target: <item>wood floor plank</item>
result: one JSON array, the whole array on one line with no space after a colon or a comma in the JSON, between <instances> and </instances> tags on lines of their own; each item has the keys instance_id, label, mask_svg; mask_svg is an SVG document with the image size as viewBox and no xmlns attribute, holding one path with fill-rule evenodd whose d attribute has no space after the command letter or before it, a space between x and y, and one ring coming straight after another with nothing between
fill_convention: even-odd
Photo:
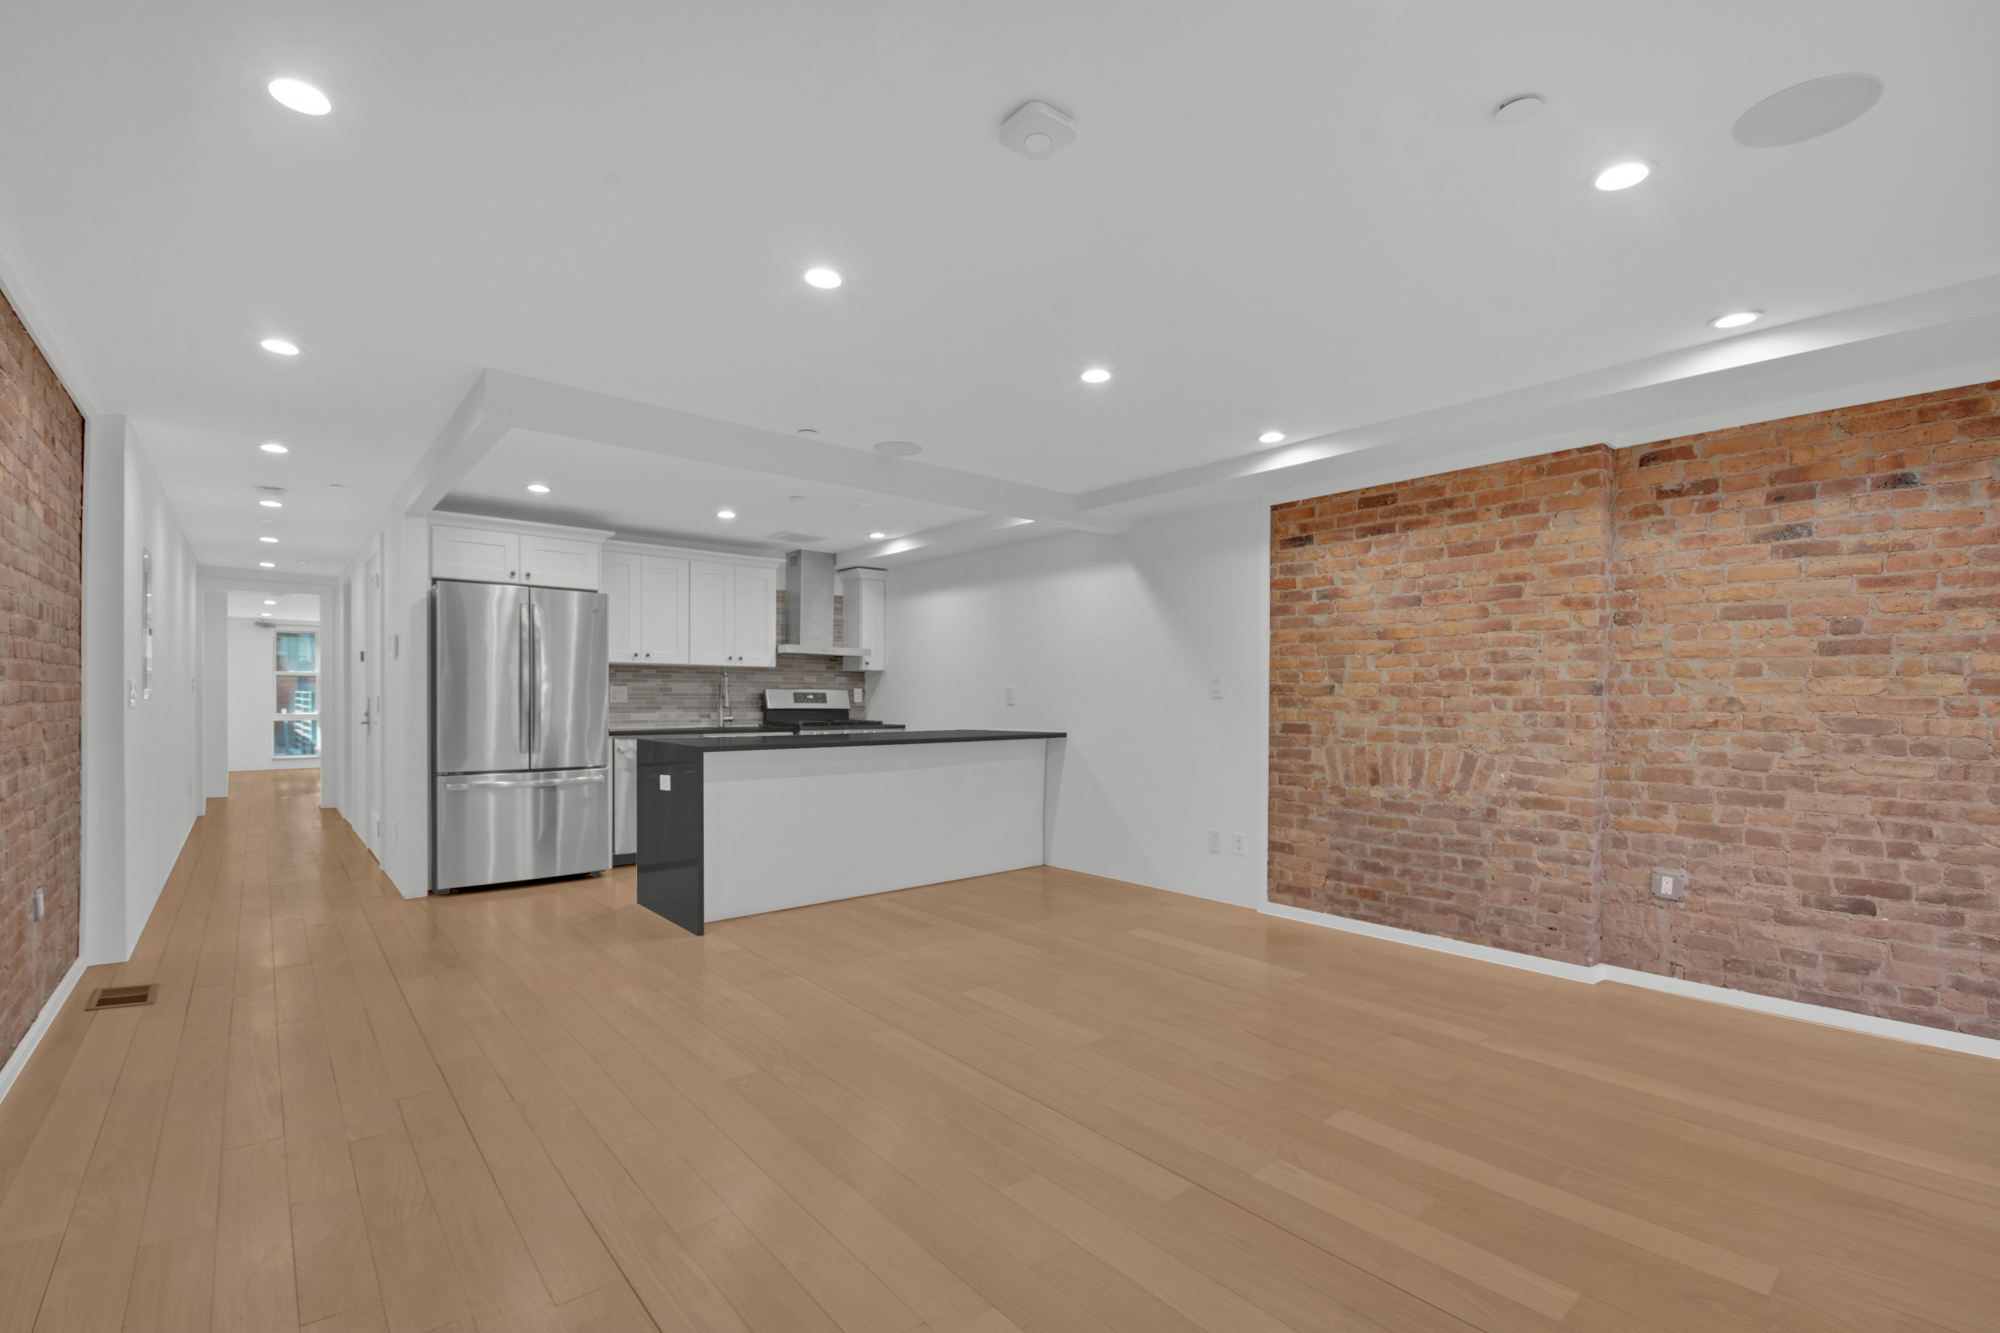
<instances>
[{"instance_id":1,"label":"wood floor plank","mask_svg":"<svg viewBox=\"0 0 2000 1333\"><path fill-rule=\"evenodd\" d=\"M129 961L89 971L0 1109L0 1329L310 1329L320 1333L617 1333L693 1329L846 1333L1117 1333L1260 1328L1433 1333L1677 1333L1685 1327L1763 1333L1983 1333L2000 1326L2000 1063L1613 985L1594 988L1044 866L716 924L696 938L633 904L633 872L406 901L303 771L238 774L197 821ZM83 1012L90 984L156 982L146 1011Z\"/></svg>"}]
</instances>

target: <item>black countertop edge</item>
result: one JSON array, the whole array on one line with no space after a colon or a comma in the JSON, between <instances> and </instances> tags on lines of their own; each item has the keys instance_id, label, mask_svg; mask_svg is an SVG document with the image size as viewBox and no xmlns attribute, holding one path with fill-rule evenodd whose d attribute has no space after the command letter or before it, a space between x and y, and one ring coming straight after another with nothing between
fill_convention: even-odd
<instances>
[{"instance_id":1,"label":"black countertop edge","mask_svg":"<svg viewBox=\"0 0 2000 1333\"><path fill-rule=\"evenodd\" d=\"M892 745L1066 738L1067 732L1038 731L940 730L824 735L779 733L749 736L675 738L652 734L641 737L640 762L665 762L648 756L660 750L731 753L773 750L858 747Z\"/></svg>"}]
</instances>

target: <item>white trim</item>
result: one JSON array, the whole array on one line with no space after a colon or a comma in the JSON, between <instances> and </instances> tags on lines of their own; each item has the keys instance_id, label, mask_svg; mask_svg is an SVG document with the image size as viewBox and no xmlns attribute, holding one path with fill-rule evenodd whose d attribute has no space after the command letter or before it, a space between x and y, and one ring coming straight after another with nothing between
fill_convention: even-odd
<instances>
[{"instance_id":1,"label":"white trim","mask_svg":"<svg viewBox=\"0 0 2000 1333\"><path fill-rule=\"evenodd\" d=\"M1665 977L1607 964L1585 966L1560 962L1488 946L1355 920L1331 914L1266 902L1256 908L1262 914L1589 984L1609 981L1753 1011L1993 1059L2000 1059L2000 1040L1983 1037L1674 978Z\"/></svg>"},{"instance_id":2,"label":"white trim","mask_svg":"<svg viewBox=\"0 0 2000 1333\"><path fill-rule=\"evenodd\" d=\"M786 557L760 552L739 551L720 548L702 548L661 543L649 543L620 538L607 540L602 544L606 555L646 556L744 563L781 569L786 565Z\"/></svg>"},{"instance_id":3,"label":"white trim","mask_svg":"<svg viewBox=\"0 0 2000 1333\"><path fill-rule=\"evenodd\" d=\"M80 955L73 963L0 1071L0 1099L4 1099L24 1069L33 1052L52 1025L62 1006L88 967Z\"/></svg>"}]
</instances>

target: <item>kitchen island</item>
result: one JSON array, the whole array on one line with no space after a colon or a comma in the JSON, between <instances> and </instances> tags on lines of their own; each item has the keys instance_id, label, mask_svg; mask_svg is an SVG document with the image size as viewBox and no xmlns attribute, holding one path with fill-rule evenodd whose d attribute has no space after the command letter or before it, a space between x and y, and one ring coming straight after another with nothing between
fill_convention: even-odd
<instances>
[{"instance_id":1,"label":"kitchen island","mask_svg":"<svg viewBox=\"0 0 2000 1333\"><path fill-rule=\"evenodd\" d=\"M1045 792L1065 733L1034 731L897 731L828 735L643 736L638 739L638 903L698 935L707 922L1044 864Z\"/></svg>"}]
</instances>

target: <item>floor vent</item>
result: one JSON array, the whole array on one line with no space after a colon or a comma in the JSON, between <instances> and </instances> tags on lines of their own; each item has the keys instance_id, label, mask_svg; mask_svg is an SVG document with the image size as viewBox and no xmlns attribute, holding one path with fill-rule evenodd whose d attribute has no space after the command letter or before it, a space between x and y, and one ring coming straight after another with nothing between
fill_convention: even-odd
<instances>
[{"instance_id":1,"label":"floor vent","mask_svg":"<svg viewBox=\"0 0 2000 1333\"><path fill-rule=\"evenodd\" d=\"M97 989L92 992L85 1007L88 1012L103 1009L126 1008L151 1004L155 1001L157 988L155 984L107 987Z\"/></svg>"}]
</instances>

